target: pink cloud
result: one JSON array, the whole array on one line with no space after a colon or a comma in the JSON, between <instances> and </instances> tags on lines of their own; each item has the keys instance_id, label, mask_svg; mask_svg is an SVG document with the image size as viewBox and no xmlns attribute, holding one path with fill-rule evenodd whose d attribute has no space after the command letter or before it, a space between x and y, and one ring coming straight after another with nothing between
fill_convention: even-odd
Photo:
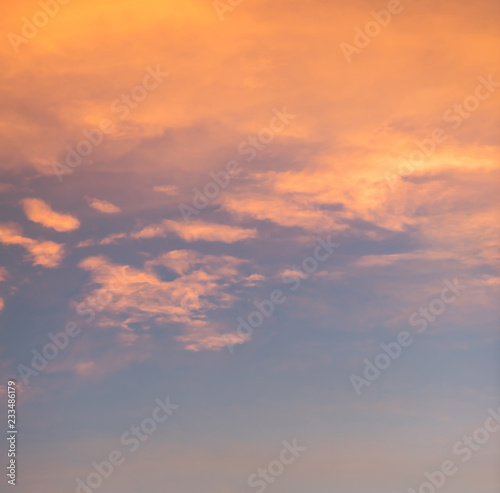
<instances>
[{"instance_id":1,"label":"pink cloud","mask_svg":"<svg viewBox=\"0 0 500 493\"><path fill-rule=\"evenodd\" d=\"M55 229L56 231L61 232L74 230L79 228L80 224L78 219L68 214L59 213L53 210L47 203L40 199L32 198L22 199L22 204L27 217L32 221L41 224L46 227Z\"/></svg>"},{"instance_id":2,"label":"pink cloud","mask_svg":"<svg viewBox=\"0 0 500 493\"><path fill-rule=\"evenodd\" d=\"M121 212L121 209L113 204L107 201L94 198L87 198L89 206L100 212L107 214L113 214Z\"/></svg>"},{"instance_id":3,"label":"pink cloud","mask_svg":"<svg viewBox=\"0 0 500 493\"><path fill-rule=\"evenodd\" d=\"M168 195L178 195L179 193L177 187L172 185L165 185L163 186L154 186L153 189L154 191L159 192L165 193Z\"/></svg>"},{"instance_id":4,"label":"pink cloud","mask_svg":"<svg viewBox=\"0 0 500 493\"><path fill-rule=\"evenodd\" d=\"M80 262L80 267L91 272L92 283L100 285L88 293L86 300L108 300L102 307L102 311L95 323L102 327L120 327L122 331L119 339L126 347L137 341L138 337L148 337L147 330L153 324L160 325L170 323L178 323L183 327L182 334L176 338L189 350L196 351L204 349L218 350L226 345L226 340L222 333L222 329L208 319L208 313L213 310L231 307L236 298L228 293L230 285L245 281L246 277L239 273L238 267L245 261L229 256L204 255L190 250L178 250L163 254L153 260L145 262L143 270L113 263L103 256L89 257ZM163 281L157 276L155 269L160 266L166 267L179 276L171 282ZM136 333L131 328L131 324L141 324L142 332Z\"/></svg>"},{"instance_id":5,"label":"pink cloud","mask_svg":"<svg viewBox=\"0 0 500 493\"><path fill-rule=\"evenodd\" d=\"M19 245L25 248L29 252L25 259L30 261L35 265L39 265L50 268L59 266L65 254L64 245L49 241L40 241L29 238L22 235L22 229L17 223L4 223L0 225L0 242L12 245Z\"/></svg>"},{"instance_id":6,"label":"pink cloud","mask_svg":"<svg viewBox=\"0 0 500 493\"><path fill-rule=\"evenodd\" d=\"M199 240L212 241L221 241L227 243L232 243L243 240L256 237L258 232L254 229L246 229L235 226L198 221L188 224L183 221L164 220L160 223L147 226L141 230L130 235L135 238L149 238L161 236L166 236L169 231L173 232L178 236L187 241L195 241Z\"/></svg>"}]
</instances>

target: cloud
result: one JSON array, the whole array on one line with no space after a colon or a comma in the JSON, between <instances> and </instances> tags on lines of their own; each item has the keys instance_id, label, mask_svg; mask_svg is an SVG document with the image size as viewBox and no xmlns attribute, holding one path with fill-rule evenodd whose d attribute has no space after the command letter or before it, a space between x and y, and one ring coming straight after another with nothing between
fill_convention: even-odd
<instances>
[{"instance_id":1,"label":"cloud","mask_svg":"<svg viewBox=\"0 0 500 493\"><path fill-rule=\"evenodd\" d=\"M211 241L221 241L227 243L232 243L248 239L257 237L257 230L253 229L246 229L234 226L198 221L188 224L183 221L177 221L167 220L163 222L167 229L172 231L186 241L196 241L200 240Z\"/></svg>"},{"instance_id":2,"label":"cloud","mask_svg":"<svg viewBox=\"0 0 500 493\"><path fill-rule=\"evenodd\" d=\"M76 248L82 248L96 245L97 243L98 245L98 241L93 239L89 239L81 241L76 245L75 249Z\"/></svg>"},{"instance_id":3,"label":"cloud","mask_svg":"<svg viewBox=\"0 0 500 493\"><path fill-rule=\"evenodd\" d=\"M94 198L87 198L90 207L94 208L94 209L106 214L113 214L121 212L121 209L107 201Z\"/></svg>"},{"instance_id":4,"label":"cloud","mask_svg":"<svg viewBox=\"0 0 500 493\"><path fill-rule=\"evenodd\" d=\"M0 242L9 245L19 245L27 249L29 253L25 258L33 263L33 265L40 265L44 267L51 268L59 266L65 254L64 245L49 241L40 241L22 236L22 229L19 224L11 223L2 223L0 226Z\"/></svg>"},{"instance_id":5,"label":"cloud","mask_svg":"<svg viewBox=\"0 0 500 493\"><path fill-rule=\"evenodd\" d=\"M227 243L233 243L256 237L258 232L254 229L246 229L234 226L198 221L188 224L183 221L165 220L158 224L150 225L137 232L130 234L134 238L149 238L166 236L169 231L171 231L184 240L189 242L202 240L207 241L219 241Z\"/></svg>"},{"instance_id":6,"label":"cloud","mask_svg":"<svg viewBox=\"0 0 500 493\"><path fill-rule=\"evenodd\" d=\"M259 285L266 280L266 277L260 274L252 274L246 278L245 283L246 286L257 286Z\"/></svg>"},{"instance_id":7,"label":"cloud","mask_svg":"<svg viewBox=\"0 0 500 493\"><path fill-rule=\"evenodd\" d=\"M78 219L68 214L59 213L51 209L51 208L47 203L40 199L32 198L27 198L22 200L22 204L27 217L32 221L41 224L46 227L52 228L59 232L69 231L78 229L80 225Z\"/></svg>"},{"instance_id":8,"label":"cloud","mask_svg":"<svg viewBox=\"0 0 500 493\"><path fill-rule=\"evenodd\" d=\"M237 283L245 281L245 277L239 272L239 268L245 261L229 256L204 255L190 250L177 250L162 254L155 259L145 263L143 269L113 263L104 256L89 257L79 262L79 267L91 272L92 286L98 283L99 287L90 289L85 300L108 300L94 323L102 327L117 327L121 328L120 341L125 345L131 345L141 338L149 338L148 330L153 325L161 327L170 324L177 324L181 326L182 334L176 337L187 350L198 351L203 349L218 350L226 345L226 340L215 322L209 320L209 314L217 310L230 308L236 299L234 295L229 294L229 288ZM168 269L177 276L173 281L163 281L156 272L159 267Z\"/></svg>"},{"instance_id":9,"label":"cloud","mask_svg":"<svg viewBox=\"0 0 500 493\"><path fill-rule=\"evenodd\" d=\"M224 199L223 207L239 218L248 218L262 220L269 220L282 226L291 227L300 227L307 230L320 231L341 231L347 227L339 223L328 211L320 210L318 206L311 201L306 205L302 204L300 198L292 196L281 196L277 194L273 194L271 190L267 193L262 190L252 193L244 193L228 194Z\"/></svg>"},{"instance_id":10,"label":"cloud","mask_svg":"<svg viewBox=\"0 0 500 493\"><path fill-rule=\"evenodd\" d=\"M189 225L183 221L163 220L162 222L149 225L137 231L128 234L124 233L115 233L108 236L101 240L96 240L90 239L80 242L76 247L84 247L96 245L106 245L116 243L120 240L125 238L140 239L146 239L167 236L169 232L173 232L178 236L188 242L197 241L217 241L227 243L233 243L257 237L257 230L253 229L248 229L222 224L199 221L193 221Z\"/></svg>"},{"instance_id":11,"label":"cloud","mask_svg":"<svg viewBox=\"0 0 500 493\"><path fill-rule=\"evenodd\" d=\"M154 185L153 190L157 192L161 192L165 193L169 195L179 195L179 192L177 187L172 185L167 185L165 186L155 186Z\"/></svg>"},{"instance_id":12,"label":"cloud","mask_svg":"<svg viewBox=\"0 0 500 493\"><path fill-rule=\"evenodd\" d=\"M80 242L76 245L76 248L80 248L98 245L105 245L116 244L119 240L127 238L129 236L125 233L114 233L116 234L111 234L104 238L100 240L90 239L84 240Z\"/></svg>"},{"instance_id":13,"label":"cloud","mask_svg":"<svg viewBox=\"0 0 500 493\"><path fill-rule=\"evenodd\" d=\"M64 246L51 241L45 241L41 242L35 242L27 247L33 260L34 265L41 265L45 267L55 267L59 266L64 256Z\"/></svg>"},{"instance_id":14,"label":"cloud","mask_svg":"<svg viewBox=\"0 0 500 493\"><path fill-rule=\"evenodd\" d=\"M227 43L218 41L221 24L210 2L183 1L182 13L173 13L171 7L154 0L148 8L128 2L121 14L125 19L135 19L144 42L133 46L132 56L121 49L131 39L128 22L108 27L110 48L103 54L101 40L93 31L84 31L71 16L47 32L47 45L35 40L37 50L32 56L48 70L38 71L30 60L19 57L5 57L5 111L15 117L15 124L4 126L7 137L2 145L3 165L12 169L29 166L53 175L52 161L64 157L66 142L82 140L82 129L96 127L103 117L116 117L110 107L113 100L133 88L142 79L145 64L161 60L165 67L179 67L179 75L151 94L138 111L132 111L125 122L117 122L117 131L88 157L88 165L105 151L121 156L129 151L131 145L125 138L158 137L166 129L183 129L209 120L211 128L226 127L206 145L212 149L236 147L242 135L258 131L264 123L262 116L278 104L288 104L301 119L286 131L305 141L322 141L353 149L360 146L384 148L389 159L396 135L382 134L384 128L391 128L394 134L408 133L408 128L422 128L441 116L447 105L461 102L474 85L480 70L496 66L495 50L485 48L498 46L498 30L495 24L497 9L493 0L480 0L480 8L463 5L454 9L447 3L431 6L438 23L446 19L446 28L423 40L418 27L423 16L428 15L429 2L423 2L406 12L348 64L340 52L339 42L353 42L354 27L369 14L365 2L327 2L316 0L306 5L298 3L286 14L281 13L283 3L276 4L271 13L264 2L255 2L238 10L225 34ZM475 120L471 134L484 138L492 134L492 120L498 112L498 102L490 98L480 109L483 117ZM149 153L141 169L175 170L185 156L176 151L168 155ZM87 8L75 7L73 11L90 25L115 14L113 4L97 9L98 2L90 0ZM306 99L290 88L288 67L281 62L290 55L290 45L297 41L304 48L300 53L294 52L296 87L314 88ZM72 62L60 56L62 45L73 51L81 58L80 71L82 77L74 78ZM182 146L193 148L184 152L207 156L204 142L190 140ZM189 163L189 173L205 166L204 158ZM53 126L33 134L33 127L49 120ZM158 102L168 96L168 111L159 111ZM113 63L113 79L99 67ZM260 38L249 46L247 40L258 29ZM0 48L4 55L12 54L12 47L7 43ZM19 22L13 9L5 24ZM332 31L331 21L339 17L344 21ZM62 79L65 86L54 92L55 81ZM428 46L434 46L431 63L427 60ZM25 73L25 79L14 78L15 70ZM461 32L469 45L456 41ZM181 42L199 35L196 42L189 44ZM171 182L168 174L158 184ZM267 52L266 46L275 46L275 51ZM118 169L124 164L116 160L114 164ZM400 67L396 78L392 69ZM50 158L39 160L45 152ZM221 74L216 81L211 73ZM450 76L442 79L443 70ZM197 61L187 65L186 59Z\"/></svg>"},{"instance_id":15,"label":"cloud","mask_svg":"<svg viewBox=\"0 0 500 493\"><path fill-rule=\"evenodd\" d=\"M131 237L136 239L141 238L146 238L163 237L167 235L168 229L166 225L164 220L163 222L155 224L149 225L136 232L130 234Z\"/></svg>"}]
</instances>

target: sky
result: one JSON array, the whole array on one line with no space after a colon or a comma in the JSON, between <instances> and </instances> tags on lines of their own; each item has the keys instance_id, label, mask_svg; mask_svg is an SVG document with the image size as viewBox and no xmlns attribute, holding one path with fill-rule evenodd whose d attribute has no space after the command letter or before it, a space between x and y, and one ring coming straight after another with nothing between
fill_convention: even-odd
<instances>
[{"instance_id":1,"label":"sky","mask_svg":"<svg viewBox=\"0 0 500 493\"><path fill-rule=\"evenodd\" d=\"M17 414L16 485L18 493L197 493L435 493L498 493L500 441L499 229L500 4L494 0L464 1L215 0L86 0L22 0L4 5L0 19L1 43L0 240L1 420L7 423L7 381L15 380ZM7 468L7 441L3 441L1 462Z\"/></svg>"}]
</instances>

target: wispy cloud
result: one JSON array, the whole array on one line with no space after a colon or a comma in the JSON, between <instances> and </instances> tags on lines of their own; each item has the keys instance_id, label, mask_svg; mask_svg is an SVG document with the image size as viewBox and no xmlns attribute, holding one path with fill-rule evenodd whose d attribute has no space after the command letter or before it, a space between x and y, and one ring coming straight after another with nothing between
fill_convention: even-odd
<instances>
[{"instance_id":1,"label":"wispy cloud","mask_svg":"<svg viewBox=\"0 0 500 493\"><path fill-rule=\"evenodd\" d=\"M258 234L256 229L247 229L232 225L228 225L198 221L188 224L183 221L164 220L159 223L151 224L131 233L114 233L100 240L90 239L80 242L76 247L86 247L96 245L105 245L117 243L119 240L130 239L148 239L160 237L166 237L170 232L188 242L201 241L208 241L229 243L233 243L249 239L256 238Z\"/></svg>"},{"instance_id":2,"label":"wispy cloud","mask_svg":"<svg viewBox=\"0 0 500 493\"><path fill-rule=\"evenodd\" d=\"M154 191L159 192L165 193L169 195L178 195L179 193L178 189L176 186L172 185L166 185L162 186L154 186L153 189Z\"/></svg>"},{"instance_id":3,"label":"wispy cloud","mask_svg":"<svg viewBox=\"0 0 500 493\"><path fill-rule=\"evenodd\" d=\"M88 257L78 264L81 268L91 272L92 283L100 286L88 291L88 297L97 300L112 292L115 299L106 305L102 313L95 322L98 326L107 327L113 326L121 328L121 341L125 344L132 344L140 337L148 337L148 330L152 325L161 326L174 323L182 326L182 334L176 337L186 349L194 351L205 349L219 350L227 343L216 324L208 319L208 313L223 308L229 308L237 298L229 292L231 286L246 279L239 269L245 261L229 256L204 255L190 250L177 250L160 255L156 259L146 262L142 269L116 264L103 256ZM162 280L157 272L157 268L165 268L172 272L176 279L168 281ZM121 272L119 283L117 281L116 272ZM140 324L141 329L134 329L135 324Z\"/></svg>"},{"instance_id":4,"label":"wispy cloud","mask_svg":"<svg viewBox=\"0 0 500 493\"><path fill-rule=\"evenodd\" d=\"M227 243L232 243L256 237L258 232L254 229L246 229L235 226L198 221L188 224L183 221L164 220L161 224L151 225L132 235L137 238L147 238L155 236L165 236L168 231L173 231L176 235L189 242L201 240L210 241L221 241Z\"/></svg>"},{"instance_id":5,"label":"wispy cloud","mask_svg":"<svg viewBox=\"0 0 500 493\"><path fill-rule=\"evenodd\" d=\"M121 212L121 208L107 201L94 198L86 197L88 202L89 206L98 211L107 214L115 214Z\"/></svg>"}]
</instances>

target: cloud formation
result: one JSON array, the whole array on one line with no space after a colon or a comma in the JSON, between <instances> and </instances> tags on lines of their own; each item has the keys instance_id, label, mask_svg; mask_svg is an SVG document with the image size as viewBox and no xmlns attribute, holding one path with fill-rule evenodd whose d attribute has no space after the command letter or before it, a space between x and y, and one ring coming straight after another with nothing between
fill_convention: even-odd
<instances>
[{"instance_id":1,"label":"cloud formation","mask_svg":"<svg viewBox=\"0 0 500 493\"><path fill-rule=\"evenodd\" d=\"M65 252L64 245L49 241L40 241L29 238L22 235L22 229L20 225L13 223L0 223L0 242L9 245L19 245L25 248L30 253L24 258L34 264L49 268L58 267L64 258Z\"/></svg>"},{"instance_id":2,"label":"cloud formation","mask_svg":"<svg viewBox=\"0 0 500 493\"><path fill-rule=\"evenodd\" d=\"M256 229L241 228L237 226L199 221L193 221L189 224L183 221L164 220L159 223L151 224L131 233L114 233L100 240L89 239L81 242L77 245L78 248L96 245L106 245L118 243L120 240L131 239L148 239L160 237L165 237L171 232L188 242L200 241L221 242L230 244L249 239L256 238L258 234Z\"/></svg>"},{"instance_id":3,"label":"cloud formation","mask_svg":"<svg viewBox=\"0 0 500 493\"><path fill-rule=\"evenodd\" d=\"M80 221L75 217L69 214L59 213L55 211L44 200L33 198L27 198L22 200L22 205L26 215L31 221L41 224L47 228L51 228L59 232L71 231L80 228Z\"/></svg>"},{"instance_id":4,"label":"cloud formation","mask_svg":"<svg viewBox=\"0 0 500 493\"><path fill-rule=\"evenodd\" d=\"M217 350L225 346L226 340L215 322L209 320L208 314L217 310L230 308L236 298L230 292L230 287L245 280L245 276L238 269L245 261L229 256L206 255L190 250L177 250L162 254L153 260L145 262L143 269L134 268L128 265L118 265L103 256L88 257L80 262L79 266L91 273L92 283L100 286L90 290L86 299L111 299L95 322L99 327L119 327L121 331L121 340L125 345L134 343L139 337L148 338L148 331L152 325L163 326L178 324L181 328L181 335L175 336L187 350L196 351L206 349ZM175 278L168 281L160 279L158 268L166 269L174 274ZM140 324L140 330L135 325Z\"/></svg>"},{"instance_id":5,"label":"cloud formation","mask_svg":"<svg viewBox=\"0 0 500 493\"><path fill-rule=\"evenodd\" d=\"M115 214L121 212L121 209L108 201L102 200L95 198L87 198L90 207L100 212L107 214Z\"/></svg>"},{"instance_id":6,"label":"cloud formation","mask_svg":"<svg viewBox=\"0 0 500 493\"><path fill-rule=\"evenodd\" d=\"M159 236L164 236L170 231L174 232L179 237L189 242L202 240L207 241L221 241L227 243L232 243L256 237L258 232L254 229L246 229L236 226L212 223L200 221L195 221L188 224L183 221L164 220L160 224L150 225L135 233L131 233L133 238L149 238Z\"/></svg>"},{"instance_id":7,"label":"cloud formation","mask_svg":"<svg viewBox=\"0 0 500 493\"><path fill-rule=\"evenodd\" d=\"M153 189L154 191L159 192L165 193L169 195L176 195L180 194L176 186L172 185L166 185L162 186L154 186Z\"/></svg>"}]
</instances>

